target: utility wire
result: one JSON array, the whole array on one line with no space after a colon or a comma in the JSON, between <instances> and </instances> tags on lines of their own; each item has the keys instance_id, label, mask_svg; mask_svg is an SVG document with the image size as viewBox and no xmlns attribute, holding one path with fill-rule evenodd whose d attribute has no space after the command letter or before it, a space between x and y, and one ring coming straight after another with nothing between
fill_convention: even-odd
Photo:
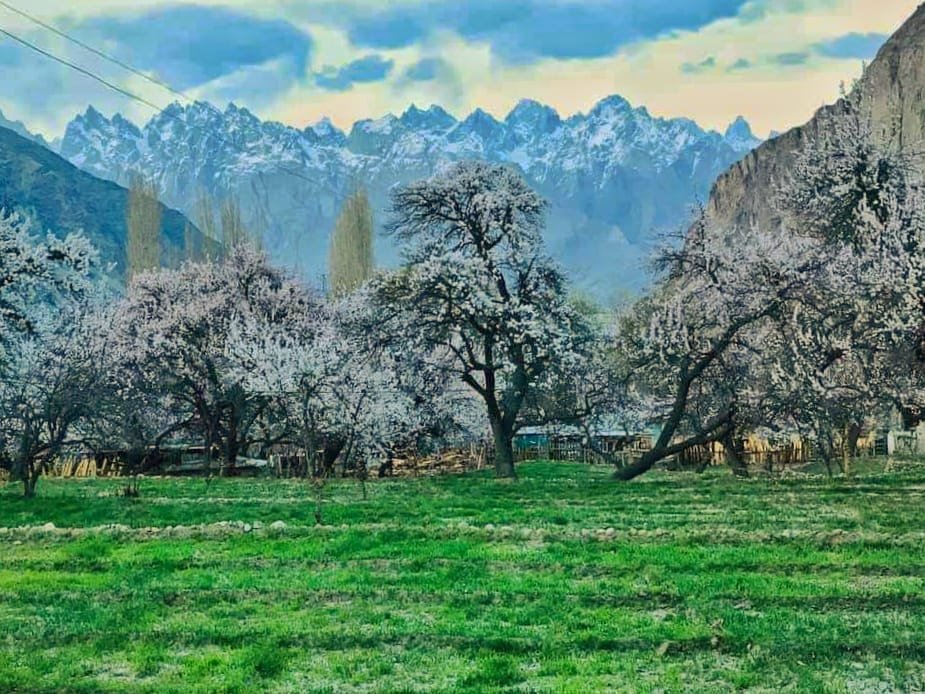
<instances>
[{"instance_id":1,"label":"utility wire","mask_svg":"<svg viewBox=\"0 0 925 694\"><path fill-rule=\"evenodd\" d=\"M22 38L0 27L0 33L28 48L46 57L80 73L98 82L108 88L118 93L141 103L159 112L163 112L163 108L146 99L131 92L82 67L57 56Z\"/></svg>"},{"instance_id":2,"label":"utility wire","mask_svg":"<svg viewBox=\"0 0 925 694\"><path fill-rule=\"evenodd\" d=\"M196 126L170 113L166 109L153 102L111 82L88 69L60 57L1 27L0 34L43 56L69 68L101 84L112 91L154 110L157 115L162 115L188 128ZM64 33L36 19L39 25L90 50L95 54L151 81L162 86L160 81L145 75L143 72L111 57L68 36ZM279 171L293 176L318 186L318 181L295 170L277 164ZM209 134L242 153L246 153L240 146L217 132L209 131ZM0 0L0 5L29 18L26 14L13 8L7 3ZM221 110L207 102L202 102L209 109L221 115ZM171 92L183 96L187 101L192 99L177 90L167 86Z\"/></svg>"},{"instance_id":3,"label":"utility wire","mask_svg":"<svg viewBox=\"0 0 925 694\"><path fill-rule=\"evenodd\" d=\"M10 4L4 0L0 0L0 6L14 13L93 54L110 62L133 74L174 94L188 101L194 101L188 95L174 88L167 83L101 50L96 48L52 25Z\"/></svg>"}]
</instances>

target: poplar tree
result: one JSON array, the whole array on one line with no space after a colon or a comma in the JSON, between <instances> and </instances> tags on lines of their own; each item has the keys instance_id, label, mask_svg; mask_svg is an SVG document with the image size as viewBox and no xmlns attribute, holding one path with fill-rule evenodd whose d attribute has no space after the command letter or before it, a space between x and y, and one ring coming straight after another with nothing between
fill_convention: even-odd
<instances>
[{"instance_id":1,"label":"poplar tree","mask_svg":"<svg viewBox=\"0 0 925 694\"><path fill-rule=\"evenodd\" d=\"M158 195L158 189L154 183L139 176L132 179L129 191L126 217L127 231L127 277L130 281L139 273L160 267L161 263L161 236L163 211Z\"/></svg>"},{"instance_id":2,"label":"poplar tree","mask_svg":"<svg viewBox=\"0 0 925 694\"><path fill-rule=\"evenodd\" d=\"M352 293L372 276L374 264L373 259L373 217L371 207L365 190L360 189L351 195L345 203L337 222L332 236L329 255L329 276L331 293L337 297Z\"/></svg>"}]
</instances>

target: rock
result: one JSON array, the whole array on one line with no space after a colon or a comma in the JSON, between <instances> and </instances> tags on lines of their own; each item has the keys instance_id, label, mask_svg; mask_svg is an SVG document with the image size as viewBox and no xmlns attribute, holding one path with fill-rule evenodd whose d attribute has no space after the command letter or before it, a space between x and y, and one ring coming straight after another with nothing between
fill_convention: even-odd
<instances>
[{"instance_id":1,"label":"rock","mask_svg":"<svg viewBox=\"0 0 925 694\"><path fill-rule=\"evenodd\" d=\"M40 529L45 532L53 532L57 529L54 523L49 522L43 525L42 525Z\"/></svg>"},{"instance_id":2,"label":"rock","mask_svg":"<svg viewBox=\"0 0 925 694\"><path fill-rule=\"evenodd\" d=\"M285 530L287 527L287 525L284 521L278 520L270 524L270 529L277 531Z\"/></svg>"},{"instance_id":3,"label":"rock","mask_svg":"<svg viewBox=\"0 0 925 694\"><path fill-rule=\"evenodd\" d=\"M866 70L860 82L865 92L863 108L873 125L871 132L881 145L916 149L925 136L925 120L921 116L925 106L925 64L921 57L925 51L925 5L922 5L886 43ZM828 119L841 117L843 109L837 104L821 108L809 122L766 142L748 154L716 180L706 209L718 219L721 226L742 228L751 224L780 229L785 222L795 227L794 220L781 219L776 201L776 186L792 166L801 150L820 133L832 129ZM925 169L922 157L912 156L909 161L920 175Z\"/></svg>"}]
</instances>

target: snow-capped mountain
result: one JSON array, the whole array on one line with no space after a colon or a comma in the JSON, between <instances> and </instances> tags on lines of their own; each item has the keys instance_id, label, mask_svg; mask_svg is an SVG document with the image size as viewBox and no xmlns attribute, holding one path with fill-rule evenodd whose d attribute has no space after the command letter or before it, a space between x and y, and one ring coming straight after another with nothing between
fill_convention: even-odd
<instances>
[{"instance_id":1,"label":"snow-capped mountain","mask_svg":"<svg viewBox=\"0 0 925 694\"><path fill-rule=\"evenodd\" d=\"M450 162L465 158L481 158L516 165L550 202L548 248L572 273L577 283L605 297L617 289L637 287L643 277L641 259L657 231L681 227L691 205L706 197L715 178L760 143L743 119L736 120L725 134L704 130L690 119L660 119L614 95L600 102L589 112L562 119L554 109L533 101L521 101L502 122L480 108L460 121L436 105L424 110L411 106L403 115L360 121L346 134L326 120L302 130L261 120L248 111L230 104L223 112L208 104L172 105L141 129L118 115L108 119L92 108L70 122L59 150L65 158L95 175L123 183L139 172L160 184L165 202L195 216L197 197L204 191L217 198L237 195L252 226L262 231L267 248L277 259L316 275L323 272L329 235L341 203L358 184L369 189L380 222L386 220L389 190L396 185L430 175ZM388 239L379 239L379 262L393 263L397 256Z\"/></svg>"}]
</instances>

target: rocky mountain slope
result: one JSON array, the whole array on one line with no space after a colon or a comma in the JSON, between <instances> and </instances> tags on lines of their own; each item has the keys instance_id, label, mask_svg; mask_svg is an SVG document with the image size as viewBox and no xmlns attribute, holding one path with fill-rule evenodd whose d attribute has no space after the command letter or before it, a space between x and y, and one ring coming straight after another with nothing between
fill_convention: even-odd
<instances>
[{"instance_id":1,"label":"rocky mountain slope","mask_svg":"<svg viewBox=\"0 0 925 694\"><path fill-rule=\"evenodd\" d=\"M35 223L37 233L51 232L62 237L70 232L82 231L99 250L104 264L114 263L116 276L122 276L125 268L127 190L112 182L101 180L79 169L37 142L22 136L5 127L0 127L0 209L21 212ZM182 252L187 219L180 212L164 208L162 220L164 260ZM192 228L191 233L195 235L199 232Z\"/></svg>"},{"instance_id":2,"label":"rocky mountain slope","mask_svg":"<svg viewBox=\"0 0 925 694\"><path fill-rule=\"evenodd\" d=\"M0 111L0 127L8 129L25 138L33 141L41 145L54 150L60 145L60 142L50 143L40 135L31 133L22 122L8 119L2 111Z\"/></svg>"},{"instance_id":3,"label":"rocky mountain slope","mask_svg":"<svg viewBox=\"0 0 925 694\"><path fill-rule=\"evenodd\" d=\"M436 105L425 111L412 106L403 115L360 121L346 134L326 120L303 130L260 120L247 110L231 105L223 112L207 104L173 105L140 128L118 115L108 119L92 108L69 124L59 150L65 158L94 175L124 184L137 171L160 184L165 202L193 215L201 191L219 199L233 194L241 200L247 222L261 232L272 255L315 276L323 272L329 236L340 204L358 184L369 189L379 223L385 219L391 187L429 175L453 160L473 157L515 164L550 202L548 242L550 251L572 272L578 283L605 297L620 288L638 287L643 277L641 258L658 230L676 230L684 221L691 205L705 198L717 175L759 143L743 120L736 121L725 134L704 130L691 120L654 118L643 108L634 108L618 95L600 102L588 113L562 119L555 110L533 101L521 101L502 122L479 109L460 121ZM378 239L379 261L396 262L396 252L387 239Z\"/></svg>"},{"instance_id":4,"label":"rocky mountain slope","mask_svg":"<svg viewBox=\"0 0 925 694\"><path fill-rule=\"evenodd\" d=\"M856 88L863 90L862 106L872 125L871 132L884 145L910 154L921 153L925 147L925 5L921 5L913 15L885 44L865 71ZM783 222L773 205L776 188L807 143L816 139L832 118L838 118L841 107L838 103L821 108L810 121L762 144L719 177L711 193L708 208L719 219L733 226L756 223L766 226L778 226ZM925 174L925 160L920 156L911 156L909 160Z\"/></svg>"}]
</instances>

